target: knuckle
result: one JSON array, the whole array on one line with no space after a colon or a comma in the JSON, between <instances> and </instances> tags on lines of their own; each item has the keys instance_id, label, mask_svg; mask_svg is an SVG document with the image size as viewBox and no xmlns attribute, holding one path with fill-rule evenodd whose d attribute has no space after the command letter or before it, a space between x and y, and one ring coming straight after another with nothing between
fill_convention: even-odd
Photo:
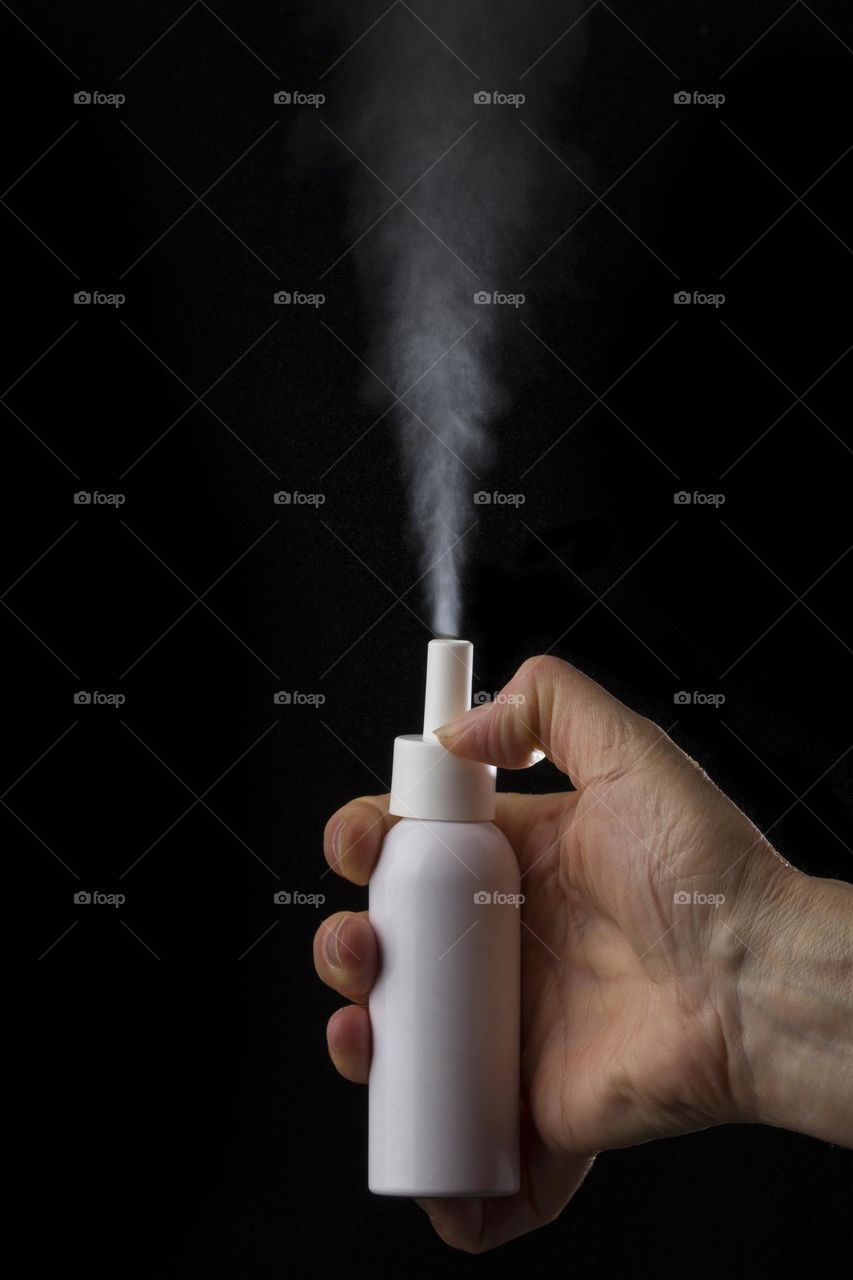
<instances>
[{"instance_id":1,"label":"knuckle","mask_svg":"<svg viewBox=\"0 0 853 1280\"><path fill-rule=\"evenodd\" d=\"M518 678L528 681L534 679L538 682L548 682L555 679L565 668L566 664L560 659L553 655L547 654L532 656L524 661L517 674Z\"/></svg>"}]
</instances>

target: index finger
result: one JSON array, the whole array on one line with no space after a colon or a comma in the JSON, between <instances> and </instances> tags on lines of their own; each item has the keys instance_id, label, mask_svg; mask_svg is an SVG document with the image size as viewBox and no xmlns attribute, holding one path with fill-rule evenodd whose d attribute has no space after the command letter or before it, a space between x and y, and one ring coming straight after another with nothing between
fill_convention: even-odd
<instances>
[{"instance_id":1,"label":"index finger","mask_svg":"<svg viewBox=\"0 0 853 1280\"><path fill-rule=\"evenodd\" d=\"M474 708L434 731L444 747L459 756L509 769L527 768L546 756L580 789L601 777L622 773L656 745L661 752L673 748L668 738L654 724L634 712L580 671L554 656L544 655L527 660L495 701Z\"/></svg>"}]
</instances>

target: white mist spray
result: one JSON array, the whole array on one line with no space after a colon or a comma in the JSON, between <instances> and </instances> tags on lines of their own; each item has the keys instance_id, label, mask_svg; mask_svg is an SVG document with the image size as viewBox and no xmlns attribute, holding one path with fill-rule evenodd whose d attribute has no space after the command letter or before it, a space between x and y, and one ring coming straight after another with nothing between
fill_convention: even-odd
<instances>
[{"instance_id":1,"label":"white mist spray","mask_svg":"<svg viewBox=\"0 0 853 1280\"><path fill-rule=\"evenodd\" d=\"M412 528L418 552L419 572L423 574L431 628L437 635L458 636L462 622L462 570L466 549L466 538L473 533L476 518L471 496L480 485L478 468L487 460L487 407L477 389L483 389L485 379L477 350L466 352L454 359L455 351L443 359L451 363L415 403L416 417L402 409L399 415L399 438L407 478ZM412 340L422 354L432 346L426 333ZM422 424L431 420L439 424L428 431ZM478 344L468 334L473 349Z\"/></svg>"},{"instance_id":2,"label":"white mist spray","mask_svg":"<svg viewBox=\"0 0 853 1280\"><path fill-rule=\"evenodd\" d=\"M351 229L370 337L368 363L378 376L366 384L380 406L387 409L387 387L401 398L391 413L408 488L411 526L434 633L451 636L460 634L463 566L476 541L479 510L473 501L492 458L494 426L507 402L494 349L508 326L523 336L517 317L494 305L476 305L475 293L518 290L518 276L532 261L525 235L537 184L554 170L555 160L521 125L522 112L510 106L475 102L477 93L524 94L523 119L546 138L555 85L578 56L583 33L578 29L522 83L521 75L580 13L575 0L542 0L532 8L500 0L420 0L417 17L403 5L388 13L346 60L339 85L353 113L334 122L354 164Z\"/></svg>"},{"instance_id":3,"label":"white mist spray","mask_svg":"<svg viewBox=\"0 0 853 1280\"><path fill-rule=\"evenodd\" d=\"M419 187L410 195L419 215L436 234L432 236L411 213L396 208L357 250L362 277L383 280L383 317L372 338L371 353L381 369L389 371L389 384L402 398L392 413L409 496L410 532L416 546L432 631L442 635L458 635L461 628L462 567L478 517L472 495L483 486L482 473L489 460L488 427L502 399L487 353L495 319L489 308L476 306L473 299L480 282L478 256L470 252L470 227L459 235L458 216L466 203L465 192L457 190L459 202L451 209L437 170L432 186ZM449 139L446 129L435 139L433 160L472 123L466 110L454 124L462 125ZM465 266L448 250L455 232L456 252L467 261ZM452 174L456 157L453 152L442 162ZM461 152L469 140L465 137L455 150Z\"/></svg>"}]
</instances>

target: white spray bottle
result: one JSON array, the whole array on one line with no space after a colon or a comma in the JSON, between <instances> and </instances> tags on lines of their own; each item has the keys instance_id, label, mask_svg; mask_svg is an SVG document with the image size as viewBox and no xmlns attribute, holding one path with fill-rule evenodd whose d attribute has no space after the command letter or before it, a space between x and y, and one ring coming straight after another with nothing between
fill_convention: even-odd
<instances>
[{"instance_id":1,"label":"white spray bottle","mask_svg":"<svg viewBox=\"0 0 853 1280\"><path fill-rule=\"evenodd\" d=\"M471 708L473 645L463 640L437 639L429 643L423 733L395 739L390 812L402 818L390 831L370 882L369 913L380 947L380 973L369 998L373 1046L369 1085L369 1187L374 1193L423 1197L512 1195L519 1189L520 887L517 861L507 838L494 826L495 768L455 757L443 748L432 731Z\"/></svg>"}]
</instances>

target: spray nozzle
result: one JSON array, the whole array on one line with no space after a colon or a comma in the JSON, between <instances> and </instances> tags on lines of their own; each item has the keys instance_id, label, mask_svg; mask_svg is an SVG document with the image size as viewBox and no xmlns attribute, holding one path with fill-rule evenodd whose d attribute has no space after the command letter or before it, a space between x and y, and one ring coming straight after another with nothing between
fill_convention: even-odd
<instances>
[{"instance_id":1,"label":"spray nozzle","mask_svg":"<svg viewBox=\"0 0 853 1280\"><path fill-rule=\"evenodd\" d=\"M473 666L473 645L469 641L438 637L428 644L423 734L399 736L395 741L390 804L390 811L393 815L426 820L471 821L491 821L494 816L495 767L458 757L445 750L435 735L435 729L470 710Z\"/></svg>"},{"instance_id":2,"label":"spray nozzle","mask_svg":"<svg viewBox=\"0 0 853 1280\"><path fill-rule=\"evenodd\" d=\"M435 729L461 715L471 707L473 648L472 642L456 639L438 638L432 640L428 646L425 701L424 708L423 738L435 741Z\"/></svg>"}]
</instances>

